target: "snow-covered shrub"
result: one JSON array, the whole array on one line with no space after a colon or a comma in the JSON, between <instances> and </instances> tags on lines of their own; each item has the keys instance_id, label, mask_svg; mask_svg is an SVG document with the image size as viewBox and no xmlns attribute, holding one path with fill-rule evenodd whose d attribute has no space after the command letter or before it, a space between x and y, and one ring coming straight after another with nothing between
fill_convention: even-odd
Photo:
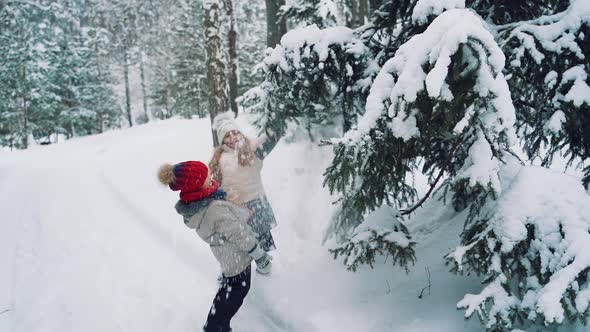
<instances>
[{"instance_id":1,"label":"snow-covered shrub","mask_svg":"<svg viewBox=\"0 0 590 332\"><path fill-rule=\"evenodd\" d=\"M488 328L501 330L535 323L539 325L557 323L587 317L590 294L588 274L590 270L590 217L587 212L590 207L590 199L577 179L539 167L523 166L513 160L502 168L501 182L503 191L496 201L487 201L478 216L468 223L462 236L463 245L455 249L448 257L459 272L472 271L483 276L485 286L479 294L467 294L458 304L458 308L466 308L466 318L476 312Z\"/></svg>"}]
</instances>

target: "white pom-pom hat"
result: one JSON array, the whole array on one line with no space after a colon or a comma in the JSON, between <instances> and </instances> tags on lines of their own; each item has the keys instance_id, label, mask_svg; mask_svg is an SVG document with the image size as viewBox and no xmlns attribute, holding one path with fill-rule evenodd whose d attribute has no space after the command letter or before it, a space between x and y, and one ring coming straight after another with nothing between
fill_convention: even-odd
<instances>
[{"instance_id":1,"label":"white pom-pom hat","mask_svg":"<svg viewBox=\"0 0 590 332\"><path fill-rule=\"evenodd\" d=\"M233 112L228 111L220 114L215 117L212 126L216 131L219 144L222 144L224 138L227 133L233 130L241 131L236 122L235 117Z\"/></svg>"}]
</instances>

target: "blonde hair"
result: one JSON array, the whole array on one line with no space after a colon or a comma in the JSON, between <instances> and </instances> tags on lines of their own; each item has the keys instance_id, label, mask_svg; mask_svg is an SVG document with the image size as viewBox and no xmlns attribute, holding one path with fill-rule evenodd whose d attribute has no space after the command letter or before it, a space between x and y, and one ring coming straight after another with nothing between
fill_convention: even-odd
<instances>
[{"instance_id":1,"label":"blonde hair","mask_svg":"<svg viewBox=\"0 0 590 332\"><path fill-rule=\"evenodd\" d=\"M238 162L239 165L244 167L253 165L254 160L256 156L254 146L253 148L251 141L247 137L242 134L244 138L244 143L237 146ZM219 163L220 163L220 158L224 151L224 145L222 142L221 145L216 148L214 152L211 160L208 164L212 179L220 183L222 182L223 177Z\"/></svg>"}]
</instances>

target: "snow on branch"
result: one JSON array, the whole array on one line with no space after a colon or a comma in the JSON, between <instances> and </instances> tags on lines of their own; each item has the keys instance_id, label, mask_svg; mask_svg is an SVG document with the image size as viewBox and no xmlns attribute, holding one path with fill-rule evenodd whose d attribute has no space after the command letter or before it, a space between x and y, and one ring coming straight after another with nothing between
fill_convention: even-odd
<instances>
[{"instance_id":1,"label":"snow on branch","mask_svg":"<svg viewBox=\"0 0 590 332\"><path fill-rule=\"evenodd\" d=\"M465 8L465 0L419 0L416 4L412 13L412 22L420 25L428 23L430 17L434 17L438 16L445 11L448 10L458 8L456 9L461 9Z\"/></svg>"},{"instance_id":2,"label":"snow on branch","mask_svg":"<svg viewBox=\"0 0 590 332\"><path fill-rule=\"evenodd\" d=\"M365 94L366 88L358 82L365 78L366 58L367 48L351 29L344 27L318 28L315 24L289 31L281 39L281 43L274 48L267 49L265 57L257 69L263 72L265 80L258 86L246 92L239 101L247 112L255 113L257 117L257 125L264 129L271 128L280 135L284 132L287 122L304 120L308 123L326 125L333 124L336 119L343 118L345 130L361 110L360 99Z\"/></svg>"},{"instance_id":3,"label":"snow on branch","mask_svg":"<svg viewBox=\"0 0 590 332\"><path fill-rule=\"evenodd\" d=\"M358 270L359 265L366 264L372 267L378 254L390 257L393 264L398 264L408 271L409 264L415 262L415 257L414 248L415 242L412 242L407 229L400 219L399 210L396 216L385 217L382 212L388 209L383 208L374 212L370 215L359 225L355 228L347 239L330 250L336 259L340 256L344 257L344 264L349 270L354 271Z\"/></svg>"},{"instance_id":4,"label":"snow on branch","mask_svg":"<svg viewBox=\"0 0 590 332\"><path fill-rule=\"evenodd\" d=\"M590 2L586 0L571 0L567 8L561 12L528 21L518 22L498 26L490 25L490 29L494 30L509 60L507 68L516 109L523 121L519 121L519 133L523 136L525 144L524 149L530 159L540 158L544 166L550 165L555 153L563 153L571 163L587 159L590 155L586 137L590 127L589 115L590 103L590 69L587 64L590 53ZM585 179L590 178L590 169L585 169Z\"/></svg>"},{"instance_id":5,"label":"snow on branch","mask_svg":"<svg viewBox=\"0 0 590 332\"><path fill-rule=\"evenodd\" d=\"M512 127L515 117L507 84L501 72L504 66L505 57L481 18L469 10L453 9L443 13L430 24L424 33L415 36L399 48L394 57L387 61L375 79L367 99L366 112L360 120L356 129L348 132L342 139L333 141L337 143L354 144L376 126L377 120L385 114L391 119L394 135L406 139L420 135L412 119L415 115L410 107L405 106L416 101L418 94L425 91L430 98L447 101L451 101L454 97L449 89L447 79L452 79L449 67L452 62L452 56L460 50L465 54L462 72L457 75L462 78L474 73L477 78L476 93L480 97L489 99L495 114L482 114L486 122L496 134L503 130L507 131L510 137L514 138Z\"/></svg>"},{"instance_id":6,"label":"snow on branch","mask_svg":"<svg viewBox=\"0 0 590 332\"><path fill-rule=\"evenodd\" d=\"M550 52L559 54L567 50L573 53L580 59L584 59L585 56L577 42L575 33L585 24L590 24L590 3L586 0L573 0L567 10L561 14L544 17L531 22L526 22L516 25L499 26L497 30L501 31L506 28L511 28L509 35L506 39L508 41L514 38L520 41L520 45L512 49L511 53L515 56L512 62L512 66L518 66L526 51L539 65L545 58L544 52ZM536 47L541 46L541 50Z\"/></svg>"},{"instance_id":7,"label":"snow on branch","mask_svg":"<svg viewBox=\"0 0 590 332\"><path fill-rule=\"evenodd\" d=\"M533 76L540 72L537 67L545 62L556 62L560 65L548 64L555 69L545 74L543 80L550 93L543 92L543 94L548 95L553 106L558 109L565 103L571 102L575 108L580 108L584 103L590 106L590 90L586 66L588 53L587 38L583 31L583 26L590 27L590 2L582 0L574 0L564 12L549 16L542 17L533 21L494 27L504 41L506 50L509 55L511 69L517 72L526 68L527 62L525 56L529 55L536 65L532 72L522 73L530 80L534 80ZM562 59L554 59L560 55Z\"/></svg>"},{"instance_id":8,"label":"snow on branch","mask_svg":"<svg viewBox=\"0 0 590 332\"><path fill-rule=\"evenodd\" d=\"M515 113L507 83L502 73L505 58L483 20L474 12L464 9L451 9L437 16L423 33L415 35L400 47L392 58L386 61L375 78L366 101L365 113L359 120L356 128L347 132L343 137L330 140L335 148L335 162L327 170L326 182L332 191L337 190L343 193L343 209L336 219L340 232L345 234L362 223L364 213L374 210L385 204L394 207L411 207L403 211L412 211L426 200L429 195L415 204L416 192L407 182L407 174L419 170L431 177L431 190L445 173L448 177L447 183L453 193L453 203L456 209L470 208L470 218L478 215L480 207L501 192L499 177L501 157L515 139ZM353 237L342 243L349 249L354 243ZM364 233L370 240L379 234ZM353 210L361 214L348 213Z\"/></svg>"},{"instance_id":9,"label":"snow on branch","mask_svg":"<svg viewBox=\"0 0 590 332\"><path fill-rule=\"evenodd\" d=\"M512 320L506 315L512 310L532 321L540 320L546 324L563 323L566 318L574 319L587 315L590 302L590 286L588 273L590 269L590 217L587 212L590 208L590 197L577 179L539 167L520 166L515 161L504 167L503 192L496 201L488 203L483 209L482 216L487 216L480 232L464 232L462 242L467 244L456 249L448 257L459 270L466 268L486 275L487 284L479 295L467 294L457 307L466 308L467 318L475 311L487 321L487 327L511 328ZM484 315L481 311L486 302L490 309Z\"/></svg>"},{"instance_id":10,"label":"snow on branch","mask_svg":"<svg viewBox=\"0 0 590 332\"><path fill-rule=\"evenodd\" d=\"M589 76L585 69L584 65L577 65L565 71L562 75L560 86L561 87L573 82L567 93L564 95L557 94L554 99L554 103L565 102L572 102L575 107L581 107L584 102L588 106L590 106L590 86L586 83Z\"/></svg>"},{"instance_id":11,"label":"snow on branch","mask_svg":"<svg viewBox=\"0 0 590 332\"><path fill-rule=\"evenodd\" d=\"M301 50L304 50L303 57L310 57L312 52L317 54L320 62L325 61L328 57L331 45L338 45L342 46L355 41L352 30L345 27L335 27L320 29L315 24L301 28L292 30L286 33L281 39L281 44L273 49L269 49L263 62L267 67L279 65L282 70L287 71L297 70L301 68ZM289 63L286 58L292 59L292 63ZM357 43L361 43L358 39Z\"/></svg>"},{"instance_id":12,"label":"snow on branch","mask_svg":"<svg viewBox=\"0 0 590 332\"><path fill-rule=\"evenodd\" d=\"M468 318L476 311L481 321L485 322L487 328L491 328L498 323L498 319L502 321L510 321L510 311L518 306L518 299L505 291L504 286L508 280L505 275L501 274L484 288L480 294L468 294L457 304L457 308L465 308L466 312L464 317ZM494 303L488 311L485 307L488 301Z\"/></svg>"}]
</instances>

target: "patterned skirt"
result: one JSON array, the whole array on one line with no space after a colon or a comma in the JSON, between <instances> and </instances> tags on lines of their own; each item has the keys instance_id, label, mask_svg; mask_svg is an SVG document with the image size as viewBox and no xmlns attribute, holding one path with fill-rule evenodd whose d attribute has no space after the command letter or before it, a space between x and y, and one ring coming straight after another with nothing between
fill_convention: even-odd
<instances>
[{"instance_id":1,"label":"patterned skirt","mask_svg":"<svg viewBox=\"0 0 590 332\"><path fill-rule=\"evenodd\" d=\"M266 197L265 196L244 203L243 205L255 213L248 223L256 234L258 241L264 250L268 252L277 249L271 233L272 228L276 227L277 223L271 206Z\"/></svg>"}]
</instances>

